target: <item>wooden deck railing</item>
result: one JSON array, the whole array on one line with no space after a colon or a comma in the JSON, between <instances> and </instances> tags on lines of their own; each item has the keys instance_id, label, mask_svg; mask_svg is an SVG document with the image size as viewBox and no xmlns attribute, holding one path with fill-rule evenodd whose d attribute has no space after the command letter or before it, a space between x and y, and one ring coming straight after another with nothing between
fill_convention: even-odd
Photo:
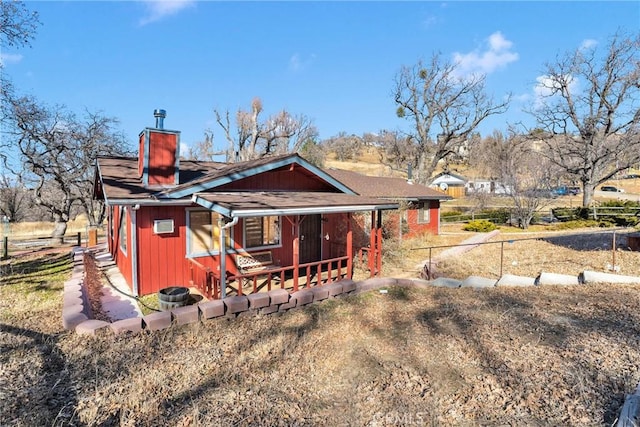
<instances>
[{"instance_id":1,"label":"wooden deck railing","mask_svg":"<svg viewBox=\"0 0 640 427\"><path fill-rule=\"evenodd\" d=\"M293 291L297 291L301 286L301 278L305 288L317 286L339 280L349 273L347 265L349 257L344 256L335 258L302 264L298 266L275 267L263 270L243 274L229 275L227 279L227 286L231 288L230 290L238 295L244 295L246 287L250 289L250 293L260 292L265 289L269 291L275 287L284 289L289 288ZM217 274L213 274L213 281L217 285L220 279Z\"/></svg>"},{"instance_id":2,"label":"wooden deck railing","mask_svg":"<svg viewBox=\"0 0 640 427\"><path fill-rule=\"evenodd\" d=\"M190 278L190 284L202 292L207 298L211 299L211 298L215 299L219 298L219 278L216 280L213 273L210 268L206 267L193 259L189 258Z\"/></svg>"}]
</instances>

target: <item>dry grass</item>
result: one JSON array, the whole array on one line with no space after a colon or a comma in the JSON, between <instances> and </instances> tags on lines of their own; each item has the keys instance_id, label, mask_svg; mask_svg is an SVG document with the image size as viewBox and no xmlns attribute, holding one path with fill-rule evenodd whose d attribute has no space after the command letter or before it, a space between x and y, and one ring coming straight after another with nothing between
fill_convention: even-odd
<instances>
[{"instance_id":1,"label":"dry grass","mask_svg":"<svg viewBox=\"0 0 640 427\"><path fill-rule=\"evenodd\" d=\"M22 222L18 223L9 223L9 235L22 238L25 237L33 237L50 236L54 229L54 223L50 222ZM73 220L72 220L67 223L67 232L68 234L80 232L86 232L88 222L85 215L80 215Z\"/></svg>"},{"instance_id":2,"label":"dry grass","mask_svg":"<svg viewBox=\"0 0 640 427\"><path fill-rule=\"evenodd\" d=\"M458 257L444 259L439 262L437 268L439 276L463 279L471 275L475 275L498 279L501 275L510 274L535 278L542 272L577 275L586 270L605 272L612 272L614 267L619 274L632 275L640 275L640 255L636 252L630 251L627 245L626 235L637 232L637 229L588 229L549 231L549 227L540 226L524 231L511 227L502 227L498 235L489 241L494 243L482 245ZM440 236L432 236L431 240L406 242L401 256L394 259L393 267L386 268L385 274L397 277L417 277L421 266L429 260L429 250L420 248L444 245L457 245L474 234L461 231L462 224L449 224L443 227L444 233ZM439 254L448 248L439 247L431 250L432 260L436 260ZM614 232L616 249L614 254L613 248Z\"/></svg>"},{"instance_id":3,"label":"dry grass","mask_svg":"<svg viewBox=\"0 0 640 427\"><path fill-rule=\"evenodd\" d=\"M202 425L434 425L448 426L505 425L612 425L625 396L640 382L637 361L640 357L640 286L598 285L563 287L468 289L390 289L387 294L373 292L331 301L279 315L217 320L158 332L116 337L109 335L90 338L62 331L60 319L62 282L69 265L64 253L12 259L13 271L4 275L0 287L0 415L3 425L197 426ZM561 253L566 262L579 264L595 254L596 239L571 240L580 248L569 249L560 242L532 241L519 243L508 256L548 259ZM419 244L460 241L469 233L427 237ZM470 267L477 271L490 255L475 248L464 257L477 257Z\"/></svg>"}]
</instances>

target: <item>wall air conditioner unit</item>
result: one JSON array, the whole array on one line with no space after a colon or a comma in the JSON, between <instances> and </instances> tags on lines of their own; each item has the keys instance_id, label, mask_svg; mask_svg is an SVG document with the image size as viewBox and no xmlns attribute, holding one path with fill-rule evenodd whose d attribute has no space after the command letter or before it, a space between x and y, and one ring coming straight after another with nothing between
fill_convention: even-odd
<instances>
[{"instance_id":1,"label":"wall air conditioner unit","mask_svg":"<svg viewBox=\"0 0 640 427\"><path fill-rule=\"evenodd\" d=\"M164 219L162 220L154 220L153 230L154 234L166 234L174 232L174 219Z\"/></svg>"}]
</instances>

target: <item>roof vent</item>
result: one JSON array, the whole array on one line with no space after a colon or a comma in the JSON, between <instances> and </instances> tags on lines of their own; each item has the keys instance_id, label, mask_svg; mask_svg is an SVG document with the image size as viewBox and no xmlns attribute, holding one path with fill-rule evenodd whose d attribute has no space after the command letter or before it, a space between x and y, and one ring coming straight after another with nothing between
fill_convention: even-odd
<instances>
[{"instance_id":1,"label":"roof vent","mask_svg":"<svg viewBox=\"0 0 640 427\"><path fill-rule=\"evenodd\" d=\"M158 129L163 129L164 125L163 123L166 116L166 111L163 109L155 109L154 112L154 116L156 119L156 126L154 126Z\"/></svg>"}]
</instances>

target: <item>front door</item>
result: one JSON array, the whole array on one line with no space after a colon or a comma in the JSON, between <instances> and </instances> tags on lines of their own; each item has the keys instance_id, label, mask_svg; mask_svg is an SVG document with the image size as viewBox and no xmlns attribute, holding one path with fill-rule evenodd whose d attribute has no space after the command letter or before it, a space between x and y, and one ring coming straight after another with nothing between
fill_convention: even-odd
<instances>
[{"instance_id":1,"label":"front door","mask_svg":"<svg viewBox=\"0 0 640 427\"><path fill-rule=\"evenodd\" d=\"M300 230L299 247L300 258L299 261L302 264L320 260L321 254L322 233L321 224L321 215L317 214L318 215L309 215L302 217L299 229Z\"/></svg>"}]
</instances>

